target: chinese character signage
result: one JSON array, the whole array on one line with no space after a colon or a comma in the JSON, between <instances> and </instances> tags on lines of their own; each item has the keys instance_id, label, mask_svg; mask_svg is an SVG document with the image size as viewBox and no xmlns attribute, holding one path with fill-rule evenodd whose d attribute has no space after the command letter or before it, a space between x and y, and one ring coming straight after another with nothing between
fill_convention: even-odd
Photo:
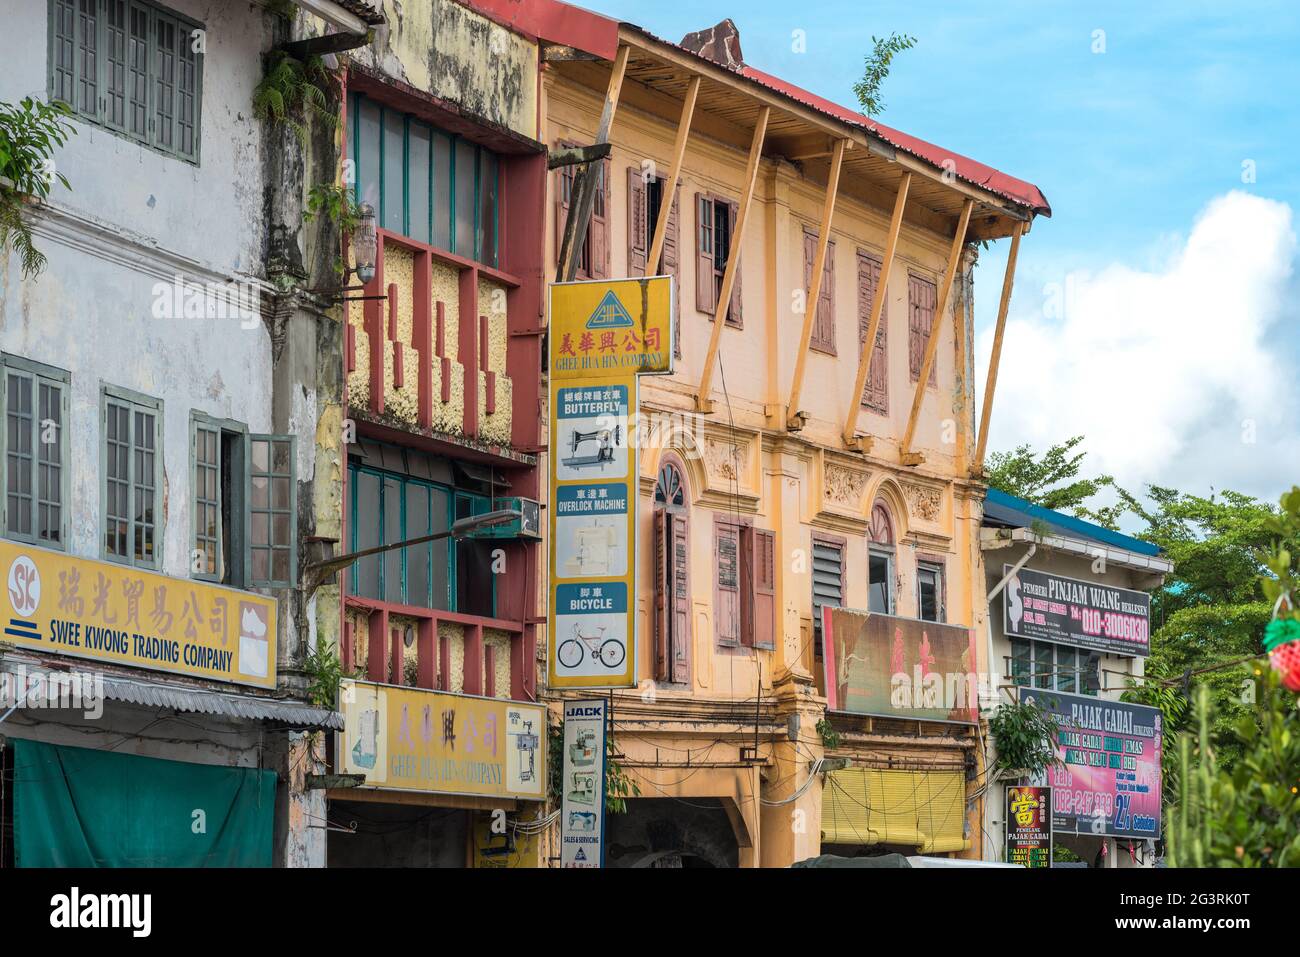
<instances>
[{"instance_id":1,"label":"chinese character signage","mask_svg":"<svg viewBox=\"0 0 1300 957\"><path fill-rule=\"evenodd\" d=\"M1119 656L1144 657L1149 656L1149 622L1150 600L1149 594L1100 583L1076 580L1023 567L1008 578L1004 593L1004 632L1008 637L1048 641ZM1005 565L1004 575L1011 573L1011 566Z\"/></svg>"},{"instance_id":2,"label":"chinese character signage","mask_svg":"<svg viewBox=\"0 0 1300 957\"><path fill-rule=\"evenodd\" d=\"M90 560L15 542L0 541L0 568L6 576L3 640L29 649L219 681L268 688L276 686L277 619L274 599L194 580L177 579L123 565Z\"/></svg>"},{"instance_id":3,"label":"chinese character signage","mask_svg":"<svg viewBox=\"0 0 1300 957\"><path fill-rule=\"evenodd\" d=\"M828 710L855 714L923 720L974 723L978 720L978 678L973 630L962 626L891 616L850 609L823 606L824 665Z\"/></svg>"},{"instance_id":4,"label":"chinese character signage","mask_svg":"<svg viewBox=\"0 0 1300 957\"><path fill-rule=\"evenodd\" d=\"M1007 804L1005 822L1006 844L1005 862L1031 868L1051 867L1053 837L1051 807L1051 788L1035 786L1009 786L1005 789Z\"/></svg>"},{"instance_id":5,"label":"chinese character signage","mask_svg":"<svg viewBox=\"0 0 1300 957\"><path fill-rule=\"evenodd\" d=\"M552 284L550 292L550 497L549 501L550 581L548 679L553 688L631 687L635 684L636 610L635 595L638 458L637 451L638 375L671 373L672 345L672 277Z\"/></svg>"},{"instance_id":6,"label":"chinese character signage","mask_svg":"<svg viewBox=\"0 0 1300 957\"><path fill-rule=\"evenodd\" d=\"M603 833L605 817L605 773L607 702L603 699L566 701L564 705L562 798L561 815L561 866L568 868L598 868L603 866Z\"/></svg>"},{"instance_id":7,"label":"chinese character signage","mask_svg":"<svg viewBox=\"0 0 1300 957\"><path fill-rule=\"evenodd\" d=\"M639 373L664 374L672 372L673 298L671 276L551 284L549 333L551 379L582 380L617 377Z\"/></svg>"},{"instance_id":8,"label":"chinese character signage","mask_svg":"<svg viewBox=\"0 0 1300 957\"><path fill-rule=\"evenodd\" d=\"M1020 701L1034 701L1042 711L1057 717L1060 726L1057 751L1060 762L1046 773L1053 792L1053 828L1059 833L1154 839L1161 833L1162 718L1159 709L1042 689L1020 688Z\"/></svg>"},{"instance_id":9,"label":"chinese character signage","mask_svg":"<svg viewBox=\"0 0 1300 957\"><path fill-rule=\"evenodd\" d=\"M502 699L478 697L344 679L340 685L341 710L344 716L344 730L339 737L339 772L365 775L367 786L388 789L539 800L544 797L546 782L546 737L545 708Z\"/></svg>"}]
</instances>

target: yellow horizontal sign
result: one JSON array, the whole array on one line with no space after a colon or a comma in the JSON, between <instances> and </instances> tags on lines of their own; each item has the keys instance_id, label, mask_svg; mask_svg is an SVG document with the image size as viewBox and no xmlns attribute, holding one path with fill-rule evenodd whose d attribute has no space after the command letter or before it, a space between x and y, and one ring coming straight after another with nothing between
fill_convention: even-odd
<instances>
[{"instance_id":1,"label":"yellow horizontal sign","mask_svg":"<svg viewBox=\"0 0 1300 957\"><path fill-rule=\"evenodd\" d=\"M555 283L550 286L550 374L552 379L593 379L641 374L663 374L672 372L673 348L673 279L670 275L632 279Z\"/></svg>"},{"instance_id":2,"label":"yellow horizontal sign","mask_svg":"<svg viewBox=\"0 0 1300 957\"><path fill-rule=\"evenodd\" d=\"M276 603L271 598L198 581L178 579L126 566L76 557L21 543L0 540L0 568L6 576L3 640L25 648L213 680L270 688L276 685Z\"/></svg>"},{"instance_id":3,"label":"yellow horizontal sign","mask_svg":"<svg viewBox=\"0 0 1300 957\"><path fill-rule=\"evenodd\" d=\"M502 699L478 697L344 679L340 685L340 701L345 723L338 760L341 773L364 774L367 785L383 788L465 795L542 799L546 784L546 719L544 707Z\"/></svg>"}]
</instances>

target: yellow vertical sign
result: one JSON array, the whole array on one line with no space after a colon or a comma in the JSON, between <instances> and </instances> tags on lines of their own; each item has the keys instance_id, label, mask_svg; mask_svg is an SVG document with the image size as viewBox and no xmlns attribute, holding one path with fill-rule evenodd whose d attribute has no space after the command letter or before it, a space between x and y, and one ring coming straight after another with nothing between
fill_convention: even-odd
<instances>
[{"instance_id":1,"label":"yellow vertical sign","mask_svg":"<svg viewBox=\"0 0 1300 957\"><path fill-rule=\"evenodd\" d=\"M551 688L632 688L636 683L636 532L638 478L639 374L671 374L673 349L673 277L551 284L550 291L549 359L550 387L550 494L548 512L550 575L548 678Z\"/></svg>"}]
</instances>

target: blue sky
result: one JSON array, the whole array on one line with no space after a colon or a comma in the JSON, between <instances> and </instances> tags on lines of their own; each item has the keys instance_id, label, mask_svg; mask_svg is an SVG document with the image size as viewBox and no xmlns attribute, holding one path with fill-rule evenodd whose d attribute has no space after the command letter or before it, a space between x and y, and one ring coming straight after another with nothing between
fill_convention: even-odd
<instances>
[{"instance_id":1,"label":"blue sky","mask_svg":"<svg viewBox=\"0 0 1300 957\"><path fill-rule=\"evenodd\" d=\"M1038 351L1010 357L1020 366L1039 361L1059 371L1070 357L1046 351L1058 330L1086 362L1142 350L1120 364L1132 381L1148 362L1174 366L1133 392L1139 437L1120 425L1122 406L1090 407L1085 396L1057 396L1052 422L1022 415L1033 379L1012 381L1006 398L999 384L994 445L1048 441L1085 431L1092 459L1132 485L1153 481L1202 492L1225 485L1272 498L1300 477L1300 430L1272 408L1300 400L1290 381L1300 355L1293 210L1300 207L1300 168L1290 154L1300 143L1297 51L1300 47L1300 5L1281 3L1003 3L992 5L820 0L815 3L593 0L585 5L673 40L730 16L738 23L745 61L849 106L872 34L910 33L919 43L898 57L883 90L884 122L1038 184L1054 208L1051 220L1039 220L1023 244L1012 318L1025 324L1021 340L1038 342ZM1224 331L1245 343L1223 360L1184 341L1193 329L1207 336L1216 320L1177 315L1198 305L1182 293L1203 279L1208 287L1200 300L1217 303ZM977 333L988 339L1007 243L983 253L977 281ZM1053 287L1063 290L1071 273L1084 293L1072 326L1042 305ZM1138 301L1157 314L1175 297L1182 303L1136 337L1125 331L1150 315L1115 318ZM1143 427L1152 430L1151 461L1133 453ZM1234 259L1235 241L1250 238L1259 244ZM795 30L806 31L806 53L791 49ZM1185 388L1193 375L1213 380L1204 391ZM1253 162L1254 182L1243 182L1243 162ZM1104 31L1104 52L1095 52L1097 31ZM1213 362L1236 363L1222 376Z\"/></svg>"}]
</instances>

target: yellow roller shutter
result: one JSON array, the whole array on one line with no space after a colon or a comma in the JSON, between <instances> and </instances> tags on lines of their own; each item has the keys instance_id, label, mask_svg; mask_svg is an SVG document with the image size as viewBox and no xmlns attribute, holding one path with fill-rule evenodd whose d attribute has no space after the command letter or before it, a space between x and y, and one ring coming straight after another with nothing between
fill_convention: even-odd
<instances>
[{"instance_id":1,"label":"yellow roller shutter","mask_svg":"<svg viewBox=\"0 0 1300 957\"><path fill-rule=\"evenodd\" d=\"M965 850L969 844L964 832L965 818L965 776L959 771L909 771L850 768L828 773L823 793L821 830L823 844L892 844L918 847L924 853Z\"/></svg>"}]
</instances>

